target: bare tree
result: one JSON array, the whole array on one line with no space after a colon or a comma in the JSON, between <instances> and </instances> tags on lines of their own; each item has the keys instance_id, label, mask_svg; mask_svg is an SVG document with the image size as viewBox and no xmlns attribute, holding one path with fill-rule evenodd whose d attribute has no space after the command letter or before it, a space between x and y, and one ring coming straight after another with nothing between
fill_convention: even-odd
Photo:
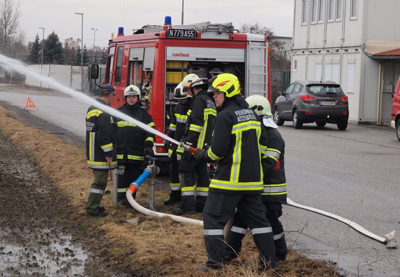
<instances>
[{"instance_id":1,"label":"bare tree","mask_svg":"<svg viewBox=\"0 0 400 277\"><path fill-rule=\"evenodd\" d=\"M17 30L21 13L20 12L20 2L13 0L0 0L0 46L1 52L9 54L13 44L19 44L23 39L24 34L17 34Z\"/></svg>"},{"instance_id":2,"label":"bare tree","mask_svg":"<svg viewBox=\"0 0 400 277\"><path fill-rule=\"evenodd\" d=\"M259 34L267 35L269 45L271 49L270 56L270 65L271 87L271 101L273 105L277 96L277 92L283 89L285 85L284 74L289 74L291 62L283 50L283 44L277 37L271 28L261 26L257 23L254 24L243 24L240 29L240 32Z\"/></svg>"}]
</instances>

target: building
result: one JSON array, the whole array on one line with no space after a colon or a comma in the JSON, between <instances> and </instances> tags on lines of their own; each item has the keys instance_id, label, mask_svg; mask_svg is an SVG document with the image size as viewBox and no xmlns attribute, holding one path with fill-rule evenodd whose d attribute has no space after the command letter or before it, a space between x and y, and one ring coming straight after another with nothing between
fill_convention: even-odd
<instances>
[{"instance_id":1,"label":"building","mask_svg":"<svg viewBox=\"0 0 400 277\"><path fill-rule=\"evenodd\" d=\"M400 73L400 19L397 15L400 8L400 0L295 0L294 11L293 50L291 80L303 79L310 80L330 80L339 83L349 99L349 121L362 123L389 124L391 116L392 91Z\"/></svg>"}]
</instances>

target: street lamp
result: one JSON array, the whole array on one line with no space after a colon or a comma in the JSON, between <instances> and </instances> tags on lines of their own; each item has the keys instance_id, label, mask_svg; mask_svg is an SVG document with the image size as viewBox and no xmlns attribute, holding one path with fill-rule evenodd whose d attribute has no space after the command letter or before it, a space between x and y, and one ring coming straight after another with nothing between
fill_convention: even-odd
<instances>
[{"instance_id":1,"label":"street lamp","mask_svg":"<svg viewBox=\"0 0 400 277\"><path fill-rule=\"evenodd\" d=\"M75 13L76 15L80 15L81 17L81 89L82 93L84 91L83 88L83 17L84 13L76 12Z\"/></svg>"},{"instance_id":2,"label":"street lamp","mask_svg":"<svg viewBox=\"0 0 400 277\"><path fill-rule=\"evenodd\" d=\"M10 37L11 37L11 57L13 60L13 53L14 43L14 39L16 32L13 33L15 34L11 34L7 36ZM13 71L11 68L10 77L10 84L12 84L13 76Z\"/></svg>"},{"instance_id":3,"label":"street lamp","mask_svg":"<svg viewBox=\"0 0 400 277\"><path fill-rule=\"evenodd\" d=\"M94 36L93 51L93 64L95 61L95 57L96 53L95 48L95 34L97 30L98 32L98 29L92 28L91 28L94 32Z\"/></svg>"},{"instance_id":4,"label":"street lamp","mask_svg":"<svg viewBox=\"0 0 400 277\"><path fill-rule=\"evenodd\" d=\"M43 73L43 65L44 57L43 59L44 55L44 36L45 28L43 27L39 27L37 28L42 29L43 32L42 37L41 54L41 76Z\"/></svg>"}]
</instances>

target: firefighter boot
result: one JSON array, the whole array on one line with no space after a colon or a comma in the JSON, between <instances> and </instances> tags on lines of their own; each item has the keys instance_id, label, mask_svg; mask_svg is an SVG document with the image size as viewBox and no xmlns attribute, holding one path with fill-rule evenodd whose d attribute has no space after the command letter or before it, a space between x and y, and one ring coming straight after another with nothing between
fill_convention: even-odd
<instances>
[{"instance_id":1,"label":"firefighter boot","mask_svg":"<svg viewBox=\"0 0 400 277\"><path fill-rule=\"evenodd\" d=\"M169 198L169 199L164 200L164 205L168 205L178 202L182 201L181 200L181 191L179 190L175 190L177 191L171 191Z\"/></svg>"},{"instance_id":2,"label":"firefighter boot","mask_svg":"<svg viewBox=\"0 0 400 277\"><path fill-rule=\"evenodd\" d=\"M182 196L182 199L180 207L172 210L172 213L176 215L188 214L192 214L195 213L194 197L193 195L191 196Z\"/></svg>"}]
</instances>

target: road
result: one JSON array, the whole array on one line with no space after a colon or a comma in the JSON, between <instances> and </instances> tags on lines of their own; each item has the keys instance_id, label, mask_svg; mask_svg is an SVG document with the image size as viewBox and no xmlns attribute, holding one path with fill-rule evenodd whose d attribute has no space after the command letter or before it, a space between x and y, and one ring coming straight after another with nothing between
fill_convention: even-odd
<instances>
[{"instance_id":1,"label":"road","mask_svg":"<svg viewBox=\"0 0 400 277\"><path fill-rule=\"evenodd\" d=\"M387 126L375 126L350 123L346 131L338 131L335 125L327 124L325 128L319 130L315 124L305 124L303 129L294 129L289 122L278 128L286 142L286 169L289 198L294 202L323 210L346 218L355 222L380 237L394 230L399 234L399 189L398 166L400 162L400 143L396 138L394 130ZM289 246L302 252L312 258L335 262L342 273L351 276L400 276L400 253L398 249L387 249L385 245L361 234L343 223L321 215L290 206L285 206L282 218ZM38 117L45 120L40 128L77 144L84 145L84 116L88 105L74 98L57 93L51 94L32 92L15 89L11 93L7 91L0 91L0 104L12 111L13 115L29 123L31 118ZM27 96L31 98L38 109L23 109L27 100Z\"/></svg>"}]
</instances>

